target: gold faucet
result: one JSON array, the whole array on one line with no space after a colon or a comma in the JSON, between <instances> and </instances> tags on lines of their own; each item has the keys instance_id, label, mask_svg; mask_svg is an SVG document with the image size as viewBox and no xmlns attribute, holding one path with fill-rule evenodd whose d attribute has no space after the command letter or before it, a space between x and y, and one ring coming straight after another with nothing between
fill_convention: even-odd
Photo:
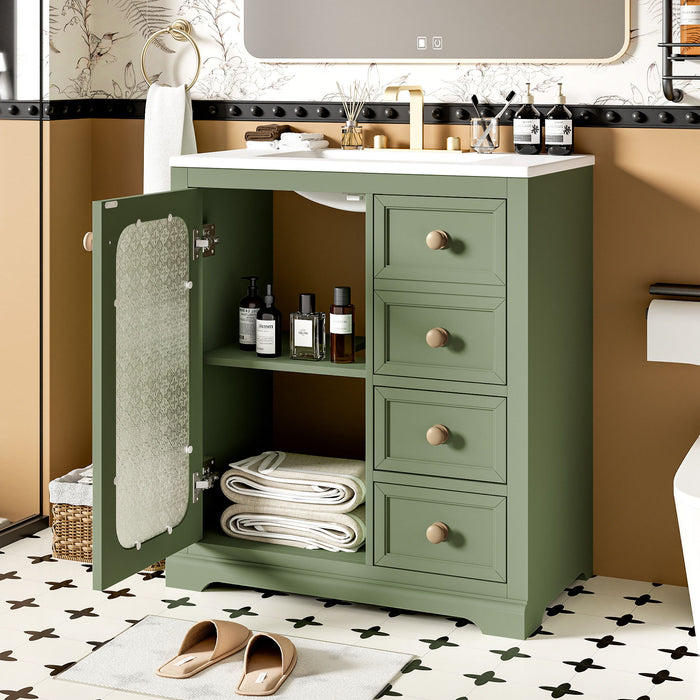
<instances>
[{"instance_id":1,"label":"gold faucet","mask_svg":"<svg viewBox=\"0 0 700 700\"><path fill-rule=\"evenodd\" d=\"M385 89L384 98L388 100L398 101L399 92L408 91L410 104L409 110L410 132L410 150L423 150L423 120L424 90L419 86L413 86L401 85L399 86L390 86Z\"/></svg>"}]
</instances>

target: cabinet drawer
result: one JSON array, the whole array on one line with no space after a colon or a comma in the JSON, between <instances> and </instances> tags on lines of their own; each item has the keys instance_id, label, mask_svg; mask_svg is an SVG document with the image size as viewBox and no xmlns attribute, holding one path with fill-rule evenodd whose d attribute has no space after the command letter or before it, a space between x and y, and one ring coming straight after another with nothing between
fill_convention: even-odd
<instances>
[{"instance_id":1,"label":"cabinet drawer","mask_svg":"<svg viewBox=\"0 0 700 700\"><path fill-rule=\"evenodd\" d=\"M375 484L375 565L431 573L437 573L491 581L506 581L506 497L388 484ZM427 539L427 530L433 523L442 523L448 527L446 540L435 544Z\"/></svg>"},{"instance_id":2,"label":"cabinet drawer","mask_svg":"<svg viewBox=\"0 0 700 700\"><path fill-rule=\"evenodd\" d=\"M374 466L378 470L429 475L489 482L506 483L506 399L502 398L401 389L377 388L375 392L375 445Z\"/></svg>"},{"instance_id":3,"label":"cabinet drawer","mask_svg":"<svg viewBox=\"0 0 700 700\"><path fill-rule=\"evenodd\" d=\"M374 205L375 253L375 276L379 278L430 281L460 282L476 284L503 285L506 281L505 241L506 237L506 206L504 200L467 198L388 196L375 196ZM445 248L433 249L426 243L426 235L433 231L443 231L446 235Z\"/></svg>"},{"instance_id":4,"label":"cabinet drawer","mask_svg":"<svg viewBox=\"0 0 700 700\"><path fill-rule=\"evenodd\" d=\"M501 384L506 384L505 299L495 298L385 291L375 292L375 333L374 348L375 372L380 374ZM445 344L439 347L430 347L426 336L430 330L447 334L437 340Z\"/></svg>"}]
</instances>

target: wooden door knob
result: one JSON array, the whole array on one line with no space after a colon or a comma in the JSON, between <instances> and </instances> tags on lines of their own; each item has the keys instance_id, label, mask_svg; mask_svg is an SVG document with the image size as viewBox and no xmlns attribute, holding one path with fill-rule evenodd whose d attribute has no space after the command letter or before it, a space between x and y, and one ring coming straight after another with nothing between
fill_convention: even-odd
<instances>
[{"instance_id":1,"label":"wooden door knob","mask_svg":"<svg viewBox=\"0 0 700 700\"><path fill-rule=\"evenodd\" d=\"M437 424L427 430L426 437L427 440L431 445L436 446L443 444L448 440L450 434L448 429L445 425Z\"/></svg>"},{"instance_id":2,"label":"wooden door knob","mask_svg":"<svg viewBox=\"0 0 700 700\"><path fill-rule=\"evenodd\" d=\"M88 252L92 252L93 248L93 232L88 232L83 236L82 242L84 249Z\"/></svg>"},{"instance_id":3,"label":"wooden door knob","mask_svg":"<svg viewBox=\"0 0 700 700\"><path fill-rule=\"evenodd\" d=\"M434 328L428 331L426 335L426 341L429 346L433 348L437 348L445 346L449 339L449 332L443 328L440 327Z\"/></svg>"},{"instance_id":4,"label":"wooden door knob","mask_svg":"<svg viewBox=\"0 0 700 700\"><path fill-rule=\"evenodd\" d=\"M449 528L444 522L435 522L426 529L426 536L429 542L433 544L437 544L447 540L449 533Z\"/></svg>"},{"instance_id":5,"label":"wooden door knob","mask_svg":"<svg viewBox=\"0 0 700 700\"><path fill-rule=\"evenodd\" d=\"M447 248L449 244L449 236L444 230L433 230L426 235L426 245L432 250L441 250Z\"/></svg>"}]
</instances>

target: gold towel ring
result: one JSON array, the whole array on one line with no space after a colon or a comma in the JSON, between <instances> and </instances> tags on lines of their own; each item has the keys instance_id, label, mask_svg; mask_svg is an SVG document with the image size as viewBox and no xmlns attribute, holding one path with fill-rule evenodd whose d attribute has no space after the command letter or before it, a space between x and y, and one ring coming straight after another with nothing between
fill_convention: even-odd
<instances>
[{"instance_id":1,"label":"gold towel ring","mask_svg":"<svg viewBox=\"0 0 700 700\"><path fill-rule=\"evenodd\" d=\"M166 33L170 34L176 41L188 41L194 50L197 58L197 68L194 78L190 84L186 86L186 91L190 91L197 81L200 73L201 65L201 55L198 47L191 35L191 24L186 20L182 19L178 19L166 28L154 32L147 40L143 48L141 56L141 62L142 72L145 79L149 86L153 84L146 71L145 60L146 52L155 39Z\"/></svg>"}]
</instances>

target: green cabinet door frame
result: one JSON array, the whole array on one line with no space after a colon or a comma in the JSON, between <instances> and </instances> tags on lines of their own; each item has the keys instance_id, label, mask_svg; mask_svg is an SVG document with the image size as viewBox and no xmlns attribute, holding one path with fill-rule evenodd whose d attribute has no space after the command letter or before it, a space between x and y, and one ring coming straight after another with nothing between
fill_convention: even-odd
<instances>
[{"instance_id":1,"label":"green cabinet door frame","mask_svg":"<svg viewBox=\"0 0 700 700\"><path fill-rule=\"evenodd\" d=\"M202 537L202 499L193 504L192 479L193 473L202 471L202 346L200 265L189 256L189 280L192 284L189 307L190 377L190 395L181 397L183 401L189 401L189 445L192 449L189 459L187 510L181 522L173 526L171 532L164 532L133 547L123 547L117 535L116 440L116 362L116 327L117 249L123 232L138 222L144 223L178 217L186 223L188 249L191 250L193 232L201 228L202 216L202 197L200 191L177 191L96 202L93 206L93 458L94 465L93 572L93 587L102 590L136 572L190 545Z\"/></svg>"}]
</instances>

